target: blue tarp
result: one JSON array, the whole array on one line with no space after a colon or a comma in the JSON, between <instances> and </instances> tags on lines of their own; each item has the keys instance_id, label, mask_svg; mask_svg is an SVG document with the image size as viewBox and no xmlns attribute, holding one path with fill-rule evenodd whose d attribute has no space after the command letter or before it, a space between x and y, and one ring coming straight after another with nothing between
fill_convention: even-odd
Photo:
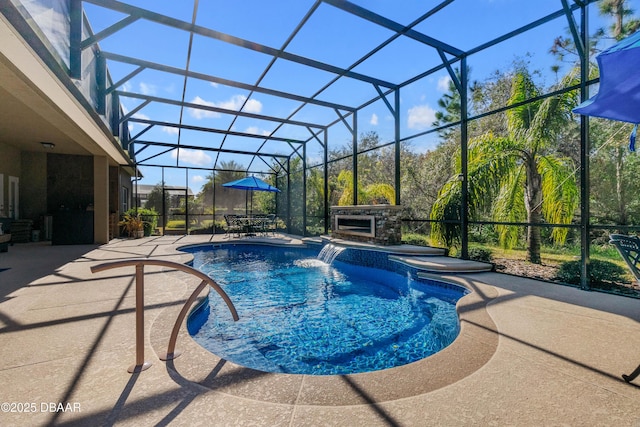
<instances>
[{"instance_id":1,"label":"blue tarp","mask_svg":"<svg viewBox=\"0 0 640 427\"><path fill-rule=\"evenodd\" d=\"M600 72L600 85L598 94L576 107L573 111L580 114L633 123L640 123L640 49L640 32L637 32L599 54L597 58Z\"/></svg>"}]
</instances>

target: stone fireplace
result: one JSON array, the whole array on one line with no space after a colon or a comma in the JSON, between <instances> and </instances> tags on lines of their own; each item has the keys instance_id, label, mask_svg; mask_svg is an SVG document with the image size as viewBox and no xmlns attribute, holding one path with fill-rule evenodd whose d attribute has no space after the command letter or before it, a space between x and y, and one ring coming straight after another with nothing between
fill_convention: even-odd
<instances>
[{"instance_id":1,"label":"stone fireplace","mask_svg":"<svg viewBox=\"0 0 640 427\"><path fill-rule=\"evenodd\" d=\"M401 244L401 223L400 214L403 207L392 205L359 205L357 206L335 206L331 207L331 215L332 237L347 240L362 242L373 243L381 245L397 245Z\"/></svg>"}]
</instances>

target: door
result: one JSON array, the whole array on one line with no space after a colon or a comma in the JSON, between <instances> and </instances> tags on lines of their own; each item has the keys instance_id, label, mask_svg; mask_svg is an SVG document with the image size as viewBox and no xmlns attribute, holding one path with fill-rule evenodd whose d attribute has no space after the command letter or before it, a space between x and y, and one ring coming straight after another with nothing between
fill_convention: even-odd
<instances>
[{"instance_id":1,"label":"door","mask_svg":"<svg viewBox=\"0 0 640 427\"><path fill-rule=\"evenodd\" d=\"M17 177L9 176L8 181L8 217L14 219L19 219L19 178Z\"/></svg>"}]
</instances>

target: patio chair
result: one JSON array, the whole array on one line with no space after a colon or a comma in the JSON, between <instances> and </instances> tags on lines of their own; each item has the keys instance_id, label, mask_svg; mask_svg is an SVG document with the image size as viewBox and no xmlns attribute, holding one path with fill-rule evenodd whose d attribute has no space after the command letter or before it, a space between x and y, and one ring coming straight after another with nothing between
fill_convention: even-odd
<instances>
[{"instance_id":1,"label":"patio chair","mask_svg":"<svg viewBox=\"0 0 640 427\"><path fill-rule=\"evenodd\" d=\"M223 216L226 224L225 233L226 237L229 237L231 235L235 235L235 237L240 237L243 228L242 224L238 220L238 216L236 215L228 214Z\"/></svg>"},{"instance_id":2,"label":"patio chair","mask_svg":"<svg viewBox=\"0 0 640 427\"><path fill-rule=\"evenodd\" d=\"M640 283L640 239L638 236L634 236L615 234L610 234L610 243L614 245L617 249L638 282Z\"/></svg>"},{"instance_id":3,"label":"patio chair","mask_svg":"<svg viewBox=\"0 0 640 427\"><path fill-rule=\"evenodd\" d=\"M264 223L264 231L265 235L270 232L273 235L275 235L277 223L276 225L276 215L274 214L268 214Z\"/></svg>"},{"instance_id":4,"label":"patio chair","mask_svg":"<svg viewBox=\"0 0 640 427\"><path fill-rule=\"evenodd\" d=\"M610 243L616 247L630 269L636 279L640 284L640 273L639 269L640 265L640 238L636 236L632 236L616 234L612 234L610 237ZM640 375L640 364L630 375L623 374L622 377L625 381L630 383L632 381Z\"/></svg>"}]
</instances>

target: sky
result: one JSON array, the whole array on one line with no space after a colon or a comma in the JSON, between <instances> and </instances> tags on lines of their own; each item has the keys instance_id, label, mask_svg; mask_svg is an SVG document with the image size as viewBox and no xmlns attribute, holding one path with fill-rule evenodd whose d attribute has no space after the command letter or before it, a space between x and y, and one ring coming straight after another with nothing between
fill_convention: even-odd
<instances>
[{"instance_id":1,"label":"sky","mask_svg":"<svg viewBox=\"0 0 640 427\"><path fill-rule=\"evenodd\" d=\"M317 94L317 99L347 106L359 106L378 95L373 84L343 77L323 91L318 92L335 78L335 74L280 58L264 73L273 58L263 50L285 48L286 53L343 68L351 67L373 48L391 37L391 31L340 10L331 4L322 3L292 40L287 40L313 4L314 0L199 0L196 24L260 45L253 50L196 34L189 53L189 33L144 20L138 20L99 42L101 50L181 69L188 63L191 71L248 84L258 84L268 89L310 97ZM212 128L297 141L307 140L312 132L306 127L240 117L234 121L231 115L174 106L153 102L135 113L134 118L186 124L195 128L178 130L175 126L154 126L139 137L144 140L197 146L287 154L298 144L235 136L200 131L196 128ZM184 77L147 68L125 82L119 89L128 92L222 108L325 125L340 119L335 109L314 105L301 106L301 102L205 80ZM456 0L413 28L419 32L463 51L472 49L559 9L561 0ZM497 69L508 69L515 59L528 59L532 69L540 70L539 83L549 86L557 77L550 68L557 61L548 52L555 38L567 34L567 20L563 17L529 32L470 56L471 80L484 81ZM408 37L400 37L353 68L354 72L395 84L402 83L440 64L442 60L434 49ZM438 101L448 90L450 80L446 70L441 70L402 88L400 92L400 134L403 139L427 131L435 119ZM265 162L247 157L195 149L174 150L160 155L163 150L152 146L137 155L138 161L148 158L147 163L206 168L233 160L254 172L269 170ZM368 9L402 25L407 25L441 2L433 0L352 0L354 4ZM393 116L384 102L378 101L358 111L357 134L376 131L384 142L394 139ZM157 168L144 168L144 184L154 184L163 180L172 185L188 185L197 193L206 179L207 170L167 171L163 177ZM167 15L191 23L194 1L132 0L125 3ZM84 7L94 34L126 16L85 2ZM347 127L340 122L329 129L329 149L350 145L351 135ZM111 80L118 81L136 69L135 65L107 59ZM438 143L436 135L432 134L409 140L412 148L417 152L429 151ZM321 161L321 144L311 141L306 151L312 163ZM596 7L591 5L591 30L611 24L599 18ZM125 111L132 111L142 102L131 97L121 97ZM136 135L148 126L143 123L130 123L131 134ZM639 0L629 3L635 9Z\"/></svg>"}]
</instances>

